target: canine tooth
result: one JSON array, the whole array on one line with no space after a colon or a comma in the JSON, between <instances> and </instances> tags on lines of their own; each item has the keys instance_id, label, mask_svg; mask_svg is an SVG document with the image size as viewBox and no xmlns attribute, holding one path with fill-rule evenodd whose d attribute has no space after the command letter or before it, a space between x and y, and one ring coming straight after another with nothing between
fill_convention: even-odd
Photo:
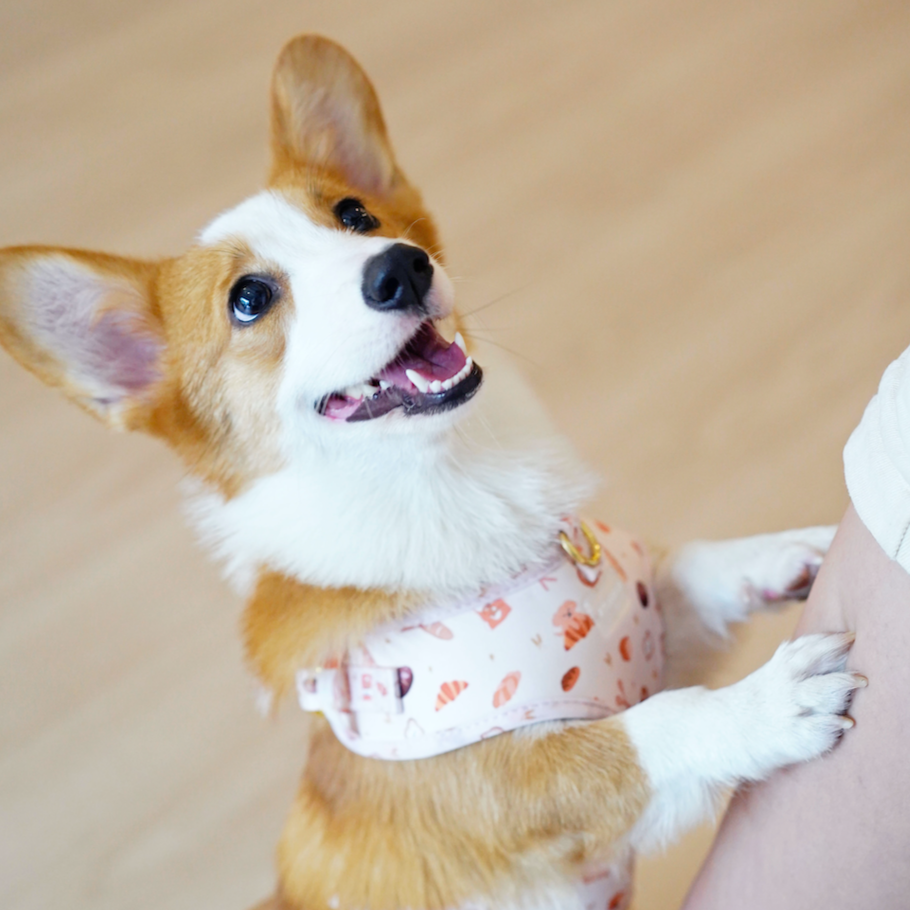
<instances>
[{"instance_id":1,"label":"canine tooth","mask_svg":"<svg viewBox=\"0 0 910 910\"><path fill-rule=\"evenodd\" d=\"M429 388L429 382L417 372L408 368L406 371L406 376L421 393L426 393Z\"/></svg>"},{"instance_id":2,"label":"canine tooth","mask_svg":"<svg viewBox=\"0 0 910 910\"><path fill-rule=\"evenodd\" d=\"M434 380L429 383L429 388L431 392L437 393L443 390L442 382L438 380Z\"/></svg>"},{"instance_id":3,"label":"canine tooth","mask_svg":"<svg viewBox=\"0 0 910 910\"><path fill-rule=\"evenodd\" d=\"M460 332L456 332L454 341L463 353L467 354L466 346L463 337Z\"/></svg>"},{"instance_id":4,"label":"canine tooth","mask_svg":"<svg viewBox=\"0 0 910 910\"><path fill-rule=\"evenodd\" d=\"M381 390L385 390L391 387L391 383L385 380L381 379L379 381L379 386Z\"/></svg>"}]
</instances>

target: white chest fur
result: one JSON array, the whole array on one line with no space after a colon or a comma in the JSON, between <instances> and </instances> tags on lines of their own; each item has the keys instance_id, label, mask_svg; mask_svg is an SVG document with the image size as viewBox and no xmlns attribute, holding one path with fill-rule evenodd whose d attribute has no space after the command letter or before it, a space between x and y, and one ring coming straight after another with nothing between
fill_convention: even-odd
<instances>
[{"instance_id":1,"label":"white chest fur","mask_svg":"<svg viewBox=\"0 0 910 910\"><path fill-rule=\"evenodd\" d=\"M527 387L507 365L494 362L483 352L487 381L466 419L439 435L375 434L365 441L348 436L342 446L296 439L288 444L288 462L282 470L254 482L245 492L229 501L212 492L195 493L191 513L203 537L225 563L229 575L243 590L263 565L314 585L374 587L456 594L500 581L544 557L564 516L575 512L592 487L590 475L580 467L567 444L552 432Z\"/></svg>"}]
</instances>

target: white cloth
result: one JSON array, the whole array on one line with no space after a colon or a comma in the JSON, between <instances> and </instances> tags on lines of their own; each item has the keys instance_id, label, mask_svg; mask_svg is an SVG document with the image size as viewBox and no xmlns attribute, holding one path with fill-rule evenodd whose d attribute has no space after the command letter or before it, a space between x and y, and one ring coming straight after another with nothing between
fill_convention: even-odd
<instances>
[{"instance_id":1,"label":"white cloth","mask_svg":"<svg viewBox=\"0 0 910 910\"><path fill-rule=\"evenodd\" d=\"M910 348L888 366L882 378L878 392L869 403L861 421L851 436L844 450L845 479L850 497L858 515L888 556L910 573L910 450Z\"/></svg>"}]
</instances>

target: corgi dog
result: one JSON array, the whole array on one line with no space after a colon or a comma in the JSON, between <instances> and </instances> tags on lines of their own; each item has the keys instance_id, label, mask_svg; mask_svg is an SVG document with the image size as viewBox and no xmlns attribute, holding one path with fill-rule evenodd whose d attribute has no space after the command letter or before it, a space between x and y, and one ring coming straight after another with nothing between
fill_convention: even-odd
<instances>
[{"instance_id":1,"label":"corgi dog","mask_svg":"<svg viewBox=\"0 0 910 910\"><path fill-rule=\"evenodd\" d=\"M347 51L320 36L302 35L281 50L271 83L271 160L266 189L216 217L184 255L152 262L72 249L24 246L0 250L0 341L24 366L112 428L150 432L175 450L193 478L192 509L200 531L247 600L242 627L248 661L272 704L291 694L314 713L302 780L278 847L279 886L262 907L285 910L432 910L463 908L618 908L628 906L631 853L665 843L712 812L723 789L825 753L852 724L845 710L862 677L845 671L849 634L811 635L783 644L766 666L726 689L663 688L699 640L716 638L754 610L805 595L832 537L832 529L814 528L725 542L690 544L652 570L648 552L633 536L577 515L591 492L590 475L546 421L520 377L474 342L458 314L434 223L393 155L375 90Z\"/></svg>"}]
</instances>

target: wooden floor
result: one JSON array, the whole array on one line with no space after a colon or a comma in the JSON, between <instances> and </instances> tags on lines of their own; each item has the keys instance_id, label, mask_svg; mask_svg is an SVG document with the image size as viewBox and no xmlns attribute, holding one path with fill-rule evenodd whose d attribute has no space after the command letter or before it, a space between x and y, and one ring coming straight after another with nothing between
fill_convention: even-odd
<instances>
[{"instance_id":1,"label":"wooden floor","mask_svg":"<svg viewBox=\"0 0 910 910\"><path fill-rule=\"evenodd\" d=\"M265 165L266 87L272 59L285 39L302 30L319 30L345 43L366 66L380 91L400 159L439 217L462 303L488 338L516 352L559 424L605 477L599 513L664 543L838 520L846 502L839 453L886 365L910 340L910 4L838 0L507 2L348 2L205 0L34 0L0 5L0 244L41 241L148 256L179 251L207 219L257 188ZM181 520L179 464L151 440L111 435L0 356L0 904L8 910L244 909L272 888L272 850L301 765L306 725L293 709L270 723L256 715L235 632L239 605ZM638 910L677 907L711 835L705 828L668 853L640 864ZM793 627L793 611L754 624L714 679L733 679L759 663Z\"/></svg>"}]
</instances>

